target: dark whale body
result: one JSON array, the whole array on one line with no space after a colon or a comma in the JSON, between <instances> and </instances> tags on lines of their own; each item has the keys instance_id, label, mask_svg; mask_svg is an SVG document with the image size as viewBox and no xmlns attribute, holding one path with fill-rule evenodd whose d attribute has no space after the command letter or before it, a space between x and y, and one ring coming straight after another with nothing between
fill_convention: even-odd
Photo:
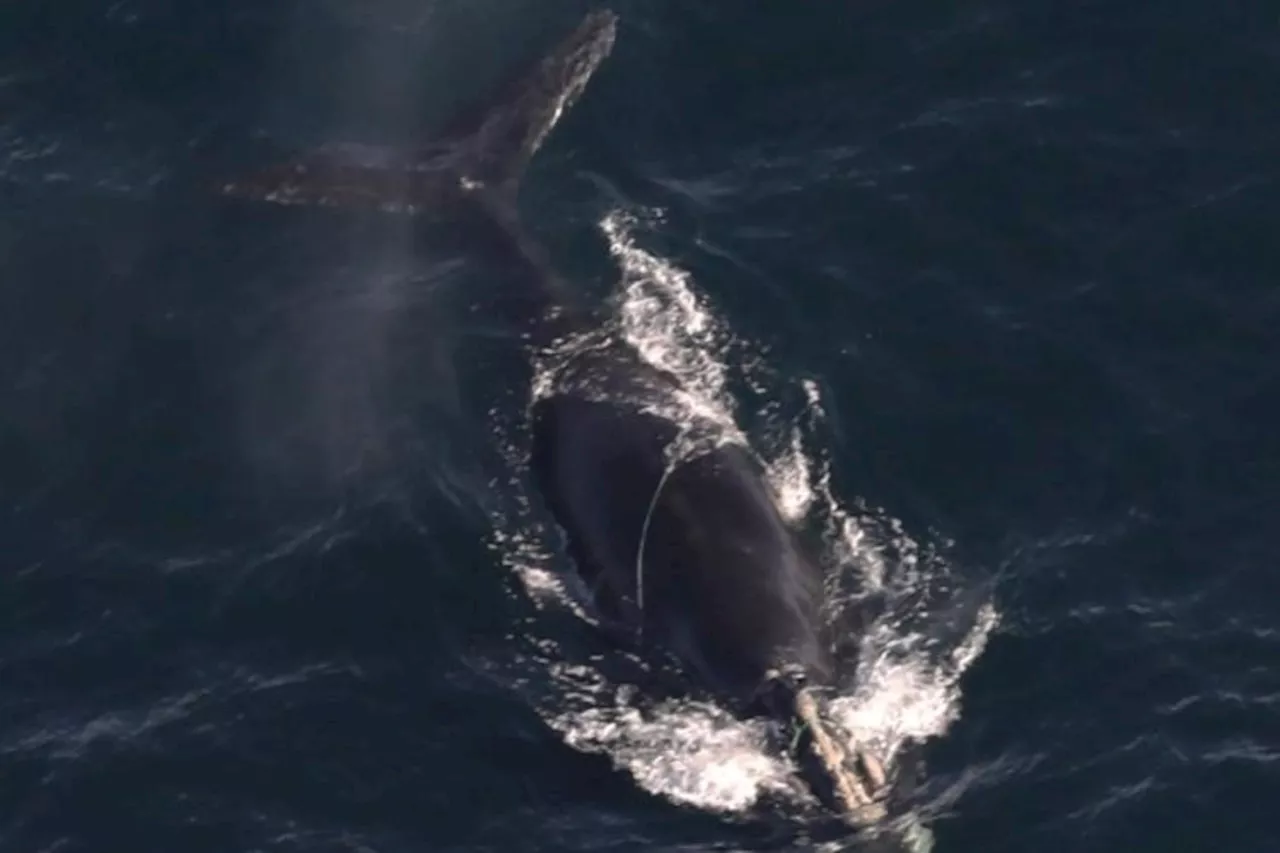
<instances>
[{"instance_id":1,"label":"dark whale body","mask_svg":"<svg viewBox=\"0 0 1280 853\"><path fill-rule=\"evenodd\" d=\"M822 618L823 578L819 565L806 554L780 512L760 461L741 443L711 443L673 459L682 428L650 405L679 394L679 379L645 362L631 345L617 339L573 353L559 369L582 379L538 398L532 406L532 471L602 622L617 639L671 654L691 673L745 713L767 713L811 744L803 761L818 797L866 820L883 816L877 798L885 787L883 771L869 755L846 756L835 727L822 713L821 687L829 686L833 667ZM447 211L474 226L485 253L511 273L513 299L532 347L546 349L564 337L600 326L520 224L515 198L524 168L559 118L572 104L613 45L617 19L609 12L595 12L537 65L512 78L496 102L455 126L440 140L409 157L371 165L328 154L299 161L221 188L229 195L286 203L379 208L417 214Z\"/></svg>"},{"instance_id":2,"label":"dark whale body","mask_svg":"<svg viewBox=\"0 0 1280 853\"><path fill-rule=\"evenodd\" d=\"M758 460L741 444L727 443L672 461L668 451L679 439L680 428L666 417L642 411L623 400L592 400L564 393L540 400L535 406L533 466L552 512L564 530L571 557L589 587L600 614L619 634L672 652L710 686L746 708L756 709L776 679L790 678L825 684L831 669L829 652L821 637L822 576L815 564L802 553L779 511ZM616 360L601 361L598 371L619 370Z\"/></svg>"}]
</instances>

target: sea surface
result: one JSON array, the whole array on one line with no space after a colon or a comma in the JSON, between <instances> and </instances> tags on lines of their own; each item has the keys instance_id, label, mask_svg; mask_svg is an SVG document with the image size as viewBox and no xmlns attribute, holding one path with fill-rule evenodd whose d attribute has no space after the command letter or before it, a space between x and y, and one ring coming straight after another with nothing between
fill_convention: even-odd
<instances>
[{"instance_id":1,"label":"sea surface","mask_svg":"<svg viewBox=\"0 0 1280 853\"><path fill-rule=\"evenodd\" d=\"M785 512L821 542L833 583L881 590L892 605L854 645L862 663L839 701L850 732L891 756L922 748L924 767L897 826L909 850L1275 853L1280 764L1280 11L1267 2L620 0L617 49L532 163L519 200L526 223L586 300L608 308L609 327L691 384L690 411L750 444L767 462ZM244 203L215 192L271 150L416 145L572 27L592 5L576 0L121 0L6 3L0 13L0 852L106 853L857 850L878 842L833 828L790 784L790 767L756 722L736 720L708 697L646 695L642 663L598 639L562 595L571 563L530 479L524 452L530 396L546 377L506 322L513 295L442 226L411 218Z\"/></svg>"}]
</instances>

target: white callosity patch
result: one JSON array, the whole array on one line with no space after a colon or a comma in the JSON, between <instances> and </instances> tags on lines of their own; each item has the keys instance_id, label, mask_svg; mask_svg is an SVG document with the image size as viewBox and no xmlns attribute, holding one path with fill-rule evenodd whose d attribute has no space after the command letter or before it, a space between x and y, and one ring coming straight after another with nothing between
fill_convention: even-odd
<instances>
[{"instance_id":1,"label":"white callosity patch","mask_svg":"<svg viewBox=\"0 0 1280 853\"><path fill-rule=\"evenodd\" d=\"M929 636L931 608L919 604L958 584L945 562L921 549L896 520L862 508L852 513L834 498L829 459L809 445L808 436L825 417L816 383L803 381L804 411L783 429L785 447L763 460L784 517L797 526L818 522L833 601L828 618L838 619L842 608L870 591L890 602L861 640L856 682L843 687L832 703L835 713L854 739L890 763L904 744L942 735L960 712L959 677L979 653L997 618L989 604L981 605L966 634L946 645ZM605 754L647 791L699 808L739 813L766 799L810 803L810 795L796 783L792 761L770 744L765 723L739 720L719 707L692 699L645 702L644 693L603 672L599 648L572 661L569 645L530 636L531 661L553 683L535 703L546 721L577 749ZM573 356L616 336L628 342L647 362L676 376L685 390L625 402L663 415L682 427L671 465L697 452L707 441L748 443L735 418L735 407L727 389L731 378L786 396L777 377L767 375L762 356L727 359L728 350L744 348L723 327L694 288L689 273L640 246L639 233L658 217L611 212L600 226L623 273L615 325L563 343L539 361L534 398L566 386L559 369ZM513 520L495 538L495 547L543 613L561 607L591 619L583 594L546 539L545 518ZM610 390L573 383L574 393L607 394Z\"/></svg>"}]
</instances>

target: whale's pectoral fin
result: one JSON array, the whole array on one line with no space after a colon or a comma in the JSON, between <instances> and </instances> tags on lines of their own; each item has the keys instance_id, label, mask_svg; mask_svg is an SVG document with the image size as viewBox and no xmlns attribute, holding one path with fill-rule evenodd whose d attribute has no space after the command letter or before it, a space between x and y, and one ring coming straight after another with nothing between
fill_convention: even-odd
<instances>
[{"instance_id":1,"label":"whale's pectoral fin","mask_svg":"<svg viewBox=\"0 0 1280 853\"><path fill-rule=\"evenodd\" d=\"M617 18L611 11L593 11L554 50L510 78L497 95L453 122L442 134L417 150L373 163L354 155L354 149L332 148L221 186L220 191L227 195L275 203L370 208L417 213L452 195L461 198L482 187L490 199L512 200L525 168L558 121L581 95L593 73L613 47Z\"/></svg>"}]
</instances>

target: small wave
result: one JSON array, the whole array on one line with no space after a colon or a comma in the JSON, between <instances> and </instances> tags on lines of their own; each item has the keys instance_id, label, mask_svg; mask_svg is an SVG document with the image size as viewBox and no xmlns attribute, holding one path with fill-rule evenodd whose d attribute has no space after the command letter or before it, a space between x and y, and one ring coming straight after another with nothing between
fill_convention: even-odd
<instances>
[{"instance_id":1,"label":"small wave","mask_svg":"<svg viewBox=\"0 0 1280 853\"><path fill-rule=\"evenodd\" d=\"M176 690L144 705L86 713L72 713L48 718L19 729L0 744L0 754L13 755L35 752L52 759L66 761L80 759L91 748L105 742L124 748L138 745L161 729L197 718L212 707L240 701L248 695L294 686L337 675L355 673L349 666L335 663L312 663L282 671L270 672L243 666L233 667L224 672L202 673L199 686Z\"/></svg>"}]
</instances>

